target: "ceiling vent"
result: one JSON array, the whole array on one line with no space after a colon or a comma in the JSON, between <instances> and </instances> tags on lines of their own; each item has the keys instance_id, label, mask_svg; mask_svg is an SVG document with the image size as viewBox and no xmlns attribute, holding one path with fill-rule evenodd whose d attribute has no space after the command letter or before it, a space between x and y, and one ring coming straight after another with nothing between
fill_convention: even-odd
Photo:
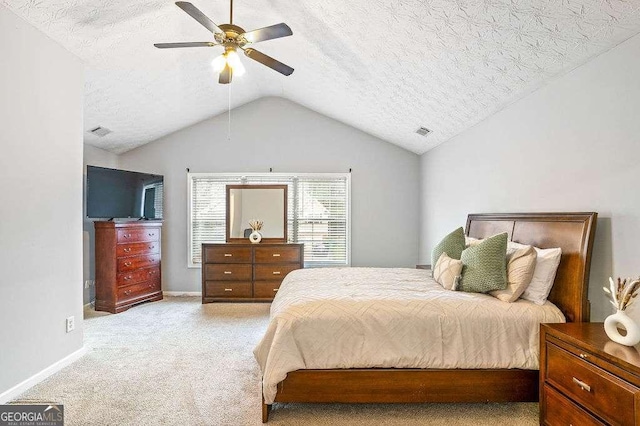
<instances>
[{"instance_id":1,"label":"ceiling vent","mask_svg":"<svg viewBox=\"0 0 640 426\"><path fill-rule=\"evenodd\" d=\"M103 127L98 126L88 132L99 137L103 137L112 132L110 129Z\"/></svg>"},{"instance_id":2,"label":"ceiling vent","mask_svg":"<svg viewBox=\"0 0 640 426\"><path fill-rule=\"evenodd\" d=\"M432 130L429 129L425 127L421 127L415 132L418 134L425 137L432 133Z\"/></svg>"}]
</instances>

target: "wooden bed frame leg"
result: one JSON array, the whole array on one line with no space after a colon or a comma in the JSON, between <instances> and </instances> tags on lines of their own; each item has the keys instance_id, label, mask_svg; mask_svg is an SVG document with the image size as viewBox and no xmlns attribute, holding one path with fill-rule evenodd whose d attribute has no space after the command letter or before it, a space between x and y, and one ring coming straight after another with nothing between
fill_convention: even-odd
<instances>
[{"instance_id":1,"label":"wooden bed frame leg","mask_svg":"<svg viewBox=\"0 0 640 426\"><path fill-rule=\"evenodd\" d=\"M264 397L262 397L262 423L266 423L268 422L269 414L271 409L271 405L269 404L265 404L264 399Z\"/></svg>"}]
</instances>

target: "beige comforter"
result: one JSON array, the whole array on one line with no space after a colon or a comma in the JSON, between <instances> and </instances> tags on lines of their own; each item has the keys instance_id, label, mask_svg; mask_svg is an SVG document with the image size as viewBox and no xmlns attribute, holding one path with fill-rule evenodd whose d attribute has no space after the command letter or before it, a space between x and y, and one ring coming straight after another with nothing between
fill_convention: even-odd
<instances>
[{"instance_id":1,"label":"beige comforter","mask_svg":"<svg viewBox=\"0 0 640 426\"><path fill-rule=\"evenodd\" d=\"M325 268L294 271L285 278L271 307L271 320L265 335L253 352L263 372L263 391L266 404L273 403L278 383L290 372L301 369L370 368L508 368L537 369L539 362L539 322L565 322L562 312L549 302L541 306L522 300L510 304L487 295L445 290L430 277L430 271L413 269L353 268Z\"/></svg>"}]
</instances>

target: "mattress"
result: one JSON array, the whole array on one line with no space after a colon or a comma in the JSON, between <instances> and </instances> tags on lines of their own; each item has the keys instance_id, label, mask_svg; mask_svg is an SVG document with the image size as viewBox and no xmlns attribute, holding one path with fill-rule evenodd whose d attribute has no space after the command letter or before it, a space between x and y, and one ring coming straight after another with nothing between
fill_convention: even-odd
<instances>
[{"instance_id":1,"label":"mattress","mask_svg":"<svg viewBox=\"0 0 640 426\"><path fill-rule=\"evenodd\" d=\"M489 295L445 290L432 279L428 270L397 268L323 268L292 271L284 280L272 304L268 330L253 352L263 372L263 395L267 404L273 403L278 383L286 378L287 373L300 369L386 368L539 369L539 323L565 322L562 312L549 301L541 306L525 300L507 304Z\"/></svg>"}]
</instances>

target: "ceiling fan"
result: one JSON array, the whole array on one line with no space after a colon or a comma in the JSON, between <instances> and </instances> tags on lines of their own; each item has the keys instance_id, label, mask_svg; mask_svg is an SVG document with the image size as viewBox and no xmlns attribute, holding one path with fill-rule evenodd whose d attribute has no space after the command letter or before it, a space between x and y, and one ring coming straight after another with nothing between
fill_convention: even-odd
<instances>
[{"instance_id":1,"label":"ceiling fan","mask_svg":"<svg viewBox=\"0 0 640 426\"><path fill-rule=\"evenodd\" d=\"M214 41L200 42L158 43L153 45L159 49L170 48L205 47L221 46L225 47L225 52L214 59L212 64L215 71L220 73L218 83L227 84L231 82L234 73L239 76L246 72L237 53L238 49L243 51L246 56L286 76L292 75L294 69L283 63L265 54L247 46L251 44L292 35L291 28L284 23L274 25L247 32L242 28L233 24L233 0L230 0L230 24L217 25L212 21L190 2L179 1L175 4L206 28L213 33Z\"/></svg>"}]
</instances>

